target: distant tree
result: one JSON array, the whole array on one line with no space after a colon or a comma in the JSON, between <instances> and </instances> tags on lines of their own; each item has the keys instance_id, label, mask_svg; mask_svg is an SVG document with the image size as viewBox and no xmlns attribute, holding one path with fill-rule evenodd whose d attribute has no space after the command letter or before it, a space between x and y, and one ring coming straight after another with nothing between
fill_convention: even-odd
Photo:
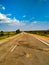
<instances>
[{"instance_id":1,"label":"distant tree","mask_svg":"<svg viewBox=\"0 0 49 65\"><path fill-rule=\"evenodd\" d=\"M2 31L0 32L1 34L2 37L4 34L4 32Z\"/></svg>"},{"instance_id":2,"label":"distant tree","mask_svg":"<svg viewBox=\"0 0 49 65\"><path fill-rule=\"evenodd\" d=\"M17 34L20 33L20 29L17 29L16 32Z\"/></svg>"}]
</instances>

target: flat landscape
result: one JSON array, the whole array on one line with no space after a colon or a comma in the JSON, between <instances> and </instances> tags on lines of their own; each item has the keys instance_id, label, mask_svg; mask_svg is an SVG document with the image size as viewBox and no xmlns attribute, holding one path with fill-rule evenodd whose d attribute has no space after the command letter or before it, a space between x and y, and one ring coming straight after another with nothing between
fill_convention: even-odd
<instances>
[{"instance_id":1,"label":"flat landscape","mask_svg":"<svg viewBox=\"0 0 49 65\"><path fill-rule=\"evenodd\" d=\"M49 0L0 0L0 65L49 65Z\"/></svg>"},{"instance_id":2,"label":"flat landscape","mask_svg":"<svg viewBox=\"0 0 49 65\"><path fill-rule=\"evenodd\" d=\"M9 41L6 41L1 44L0 45L0 65L49 65L49 44L46 42L44 42L36 38L36 36L31 35L33 34L23 32L19 34L18 34L14 37L13 38L8 40Z\"/></svg>"}]
</instances>

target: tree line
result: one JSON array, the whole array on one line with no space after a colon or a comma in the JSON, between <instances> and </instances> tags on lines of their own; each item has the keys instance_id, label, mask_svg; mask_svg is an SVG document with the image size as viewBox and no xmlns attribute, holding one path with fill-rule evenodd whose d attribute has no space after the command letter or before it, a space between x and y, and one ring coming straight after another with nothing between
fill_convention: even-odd
<instances>
[{"instance_id":1,"label":"tree line","mask_svg":"<svg viewBox=\"0 0 49 65\"><path fill-rule=\"evenodd\" d=\"M36 34L40 35L45 36L49 35L49 30L39 30L37 31L26 31L26 32L34 34Z\"/></svg>"},{"instance_id":2,"label":"tree line","mask_svg":"<svg viewBox=\"0 0 49 65\"><path fill-rule=\"evenodd\" d=\"M9 34L10 36L13 32L13 34L17 34L21 32L20 29L15 30L17 31L8 32L0 31L0 36L8 35L9 38Z\"/></svg>"}]
</instances>

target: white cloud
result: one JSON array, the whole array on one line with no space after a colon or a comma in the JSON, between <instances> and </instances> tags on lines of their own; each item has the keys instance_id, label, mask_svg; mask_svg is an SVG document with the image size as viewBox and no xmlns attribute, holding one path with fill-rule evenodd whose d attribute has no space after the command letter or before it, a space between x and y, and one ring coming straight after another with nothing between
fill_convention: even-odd
<instances>
[{"instance_id":1,"label":"white cloud","mask_svg":"<svg viewBox=\"0 0 49 65\"><path fill-rule=\"evenodd\" d=\"M26 26L21 27L21 30L45 30L49 28L49 22L45 21L44 22L42 21L34 21L30 23L25 25Z\"/></svg>"},{"instance_id":2,"label":"white cloud","mask_svg":"<svg viewBox=\"0 0 49 65\"><path fill-rule=\"evenodd\" d=\"M1 19L0 23L10 23L11 19L10 21L10 17L9 19L5 14L0 13L0 21Z\"/></svg>"},{"instance_id":3,"label":"white cloud","mask_svg":"<svg viewBox=\"0 0 49 65\"><path fill-rule=\"evenodd\" d=\"M33 21L32 24L36 24L37 22L38 21Z\"/></svg>"},{"instance_id":4,"label":"white cloud","mask_svg":"<svg viewBox=\"0 0 49 65\"><path fill-rule=\"evenodd\" d=\"M12 23L10 23L11 26L15 26L19 27L20 26L24 26L26 24L22 21L17 20L15 17L12 19Z\"/></svg>"},{"instance_id":5,"label":"white cloud","mask_svg":"<svg viewBox=\"0 0 49 65\"><path fill-rule=\"evenodd\" d=\"M25 18L27 16L25 15L22 17Z\"/></svg>"},{"instance_id":6,"label":"white cloud","mask_svg":"<svg viewBox=\"0 0 49 65\"><path fill-rule=\"evenodd\" d=\"M0 4L0 9L5 10L5 7L4 6Z\"/></svg>"},{"instance_id":7,"label":"white cloud","mask_svg":"<svg viewBox=\"0 0 49 65\"><path fill-rule=\"evenodd\" d=\"M18 29L25 30L35 30L40 29L44 28L43 29L49 26L49 25L45 25L47 23L44 23L40 21L33 21L31 22L27 20L24 20L20 21L15 18L16 17L11 18L7 17L7 15L0 13L0 23L7 23L8 24L7 28L8 27L7 31L8 29L11 30L11 29L14 30ZM42 26L46 26L44 27ZM42 24L42 25L41 26L41 24ZM5 27L6 29L6 26Z\"/></svg>"},{"instance_id":8,"label":"white cloud","mask_svg":"<svg viewBox=\"0 0 49 65\"><path fill-rule=\"evenodd\" d=\"M7 15L0 13L0 23L9 23L9 25L12 25L15 26L13 25L22 26L26 24L22 22L24 21L20 21L15 18L15 17L12 19L7 17Z\"/></svg>"},{"instance_id":9,"label":"white cloud","mask_svg":"<svg viewBox=\"0 0 49 65\"><path fill-rule=\"evenodd\" d=\"M3 6L2 5L2 9L5 10L5 7Z\"/></svg>"},{"instance_id":10,"label":"white cloud","mask_svg":"<svg viewBox=\"0 0 49 65\"><path fill-rule=\"evenodd\" d=\"M14 17L12 18L14 19L12 19L8 17L4 14L0 13L0 23L7 23L9 25L5 25L4 28L6 29L7 26L7 30L14 30L18 29L23 30L37 30L48 29L49 27L49 22L37 21L33 21L31 22L27 20L20 21L18 20ZM1 29L2 29L2 28L1 27Z\"/></svg>"}]
</instances>

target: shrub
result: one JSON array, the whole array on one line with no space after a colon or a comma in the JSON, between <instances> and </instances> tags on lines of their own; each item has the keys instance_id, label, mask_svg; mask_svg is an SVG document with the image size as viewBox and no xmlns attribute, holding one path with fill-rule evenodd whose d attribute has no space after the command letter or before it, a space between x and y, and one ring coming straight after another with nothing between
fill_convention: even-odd
<instances>
[{"instance_id":1,"label":"shrub","mask_svg":"<svg viewBox=\"0 0 49 65\"><path fill-rule=\"evenodd\" d=\"M20 29L16 30L17 35L19 32L20 34Z\"/></svg>"}]
</instances>

